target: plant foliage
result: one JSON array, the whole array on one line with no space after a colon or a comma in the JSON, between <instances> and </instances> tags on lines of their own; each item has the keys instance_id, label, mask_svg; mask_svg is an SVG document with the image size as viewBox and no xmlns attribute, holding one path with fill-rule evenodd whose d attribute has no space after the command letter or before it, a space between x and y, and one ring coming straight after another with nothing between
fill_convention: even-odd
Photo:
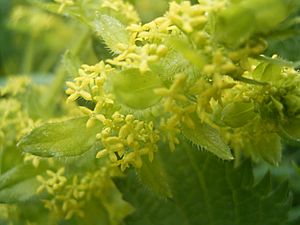
<instances>
[{"instance_id":1,"label":"plant foliage","mask_svg":"<svg viewBox=\"0 0 300 225\"><path fill-rule=\"evenodd\" d=\"M137 224L154 225L188 224L195 225L271 225L296 224L300 221L299 210L300 183L296 173L291 171L292 166L300 162L299 148L300 134L300 78L298 57L277 47L284 38L297 38L298 14L299 3L295 0L238 0L158 1L165 12L150 10L149 1L97 0L65 0L43 1L29 0L24 3L14 3L6 22L0 24L9 35L14 32L16 37L7 42L17 47L25 45L22 61L13 52L7 56L6 46L1 54L1 73L18 73L27 75L0 80L0 224L43 224L47 225L70 224L133 225ZM285 166L290 169L282 177L277 174L277 169L284 171ZM62 61L58 60L57 54L63 54ZM275 175L265 171L267 166Z\"/></svg>"}]
</instances>

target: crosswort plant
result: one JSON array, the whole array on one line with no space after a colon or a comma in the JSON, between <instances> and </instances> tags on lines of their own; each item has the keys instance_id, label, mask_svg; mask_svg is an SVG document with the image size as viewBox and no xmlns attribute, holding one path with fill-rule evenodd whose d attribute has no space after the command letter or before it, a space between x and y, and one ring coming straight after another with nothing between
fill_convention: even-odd
<instances>
[{"instance_id":1,"label":"crosswort plant","mask_svg":"<svg viewBox=\"0 0 300 225\"><path fill-rule=\"evenodd\" d=\"M276 40L284 40L299 35L298 0L225 0L165 1L79 0L59 0L49 1L27 0L25 4L14 4L6 24L6 29L15 32L28 39L20 72L14 72L19 65L13 56L3 61L12 67L4 66L2 70L23 75L9 77L0 87L0 224L15 225L76 225L98 224L103 225L208 225L291 225L300 223L300 183L297 165L300 161L299 149L300 135L300 74L297 60L284 57L274 45ZM155 11L150 4L160 4L166 12ZM62 59L58 62L57 57L64 52Z\"/></svg>"}]
</instances>

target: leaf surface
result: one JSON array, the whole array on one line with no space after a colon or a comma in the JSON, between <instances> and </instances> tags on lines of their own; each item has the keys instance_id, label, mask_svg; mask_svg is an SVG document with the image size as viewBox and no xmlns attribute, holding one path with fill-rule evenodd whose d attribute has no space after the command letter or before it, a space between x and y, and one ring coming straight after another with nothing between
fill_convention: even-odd
<instances>
[{"instance_id":1,"label":"leaf surface","mask_svg":"<svg viewBox=\"0 0 300 225\"><path fill-rule=\"evenodd\" d=\"M42 172L46 168L43 162L38 168L33 167L33 165L25 163L26 164L21 164L11 169L0 176L0 203L10 203L23 202L32 199L36 194L36 190L40 184L36 179L36 175Z\"/></svg>"},{"instance_id":2,"label":"leaf surface","mask_svg":"<svg viewBox=\"0 0 300 225\"><path fill-rule=\"evenodd\" d=\"M120 44L128 45L129 43L129 34L124 25L118 20L110 16L106 15L98 15L94 23L94 28L96 31L101 37L109 49L115 53L120 53L118 46Z\"/></svg>"},{"instance_id":3,"label":"leaf surface","mask_svg":"<svg viewBox=\"0 0 300 225\"><path fill-rule=\"evenodd\" d=\"M172 155L165 151L160 151L166 169L170 187L172 192L172 199L162 199L150 193L145 192L144 188L139 185L133 173L129 179L118 184L125 194L124 198L135 206L136 210L126 221L128 225L142 224L145 225L165 225L167 224L178 225L282 225L286 223L287 213L291 200L288 194L288 188L286 182L273 189L268 176L256 185L253 184L253 177L251 164L247 162L240 167L235 169L232 162L220 161L214 156L207 152L199 151L190 145L186 144L181 144Z\"/></svg>"},{"instance_id":4,"label":"leaf surface","mask_svg":"<svg viewBox=\"0 0 300 225\"><path fill-rule=\"evenodd\" d=\"M160 78L155 74L151 72L148 72L141 74L138 69L130 69L121 72L117 74L115 74L112 80L113 85L114 93L118 101L123 104L131 108L136 109L142 109L147 108L153 105L159 101L162 98L154 93L154 89L161 87L162 85Z\"/></svg>"},{"instance_id":5,"label":"leaf surface","mask_svg":"<svg viewBox=\"0 0 300 225\"><path fill-rule=\"evenodd\" d=\"M96 140L96 133L100 131L101 127L98 124L91 128L86 128L87 117L81 117L72 119L61 122L49 123L43 125L35 129L21 140L17 145L24 151L38 156L47 157L57 157L72 156L79 155L87 151L92 147Z\"/></svg>"},{"instance_id":6,"label":"leaf surface","mask_svg":"<svg viewBox=\"0 0 300 225\"><path fill-rule=\"evenodd\" d=\"M182 132L183 130L183 135L190 141L198 146L203 148L219 157L220 158L226 160L232 160L233 158L230 149L223 139L220 134L216 129L205 123L202 123L198 118L194 118L193 120L195 124L195 128L193 129L190 128L185 125L183 125Z\"/></svg>"}]
</instances>

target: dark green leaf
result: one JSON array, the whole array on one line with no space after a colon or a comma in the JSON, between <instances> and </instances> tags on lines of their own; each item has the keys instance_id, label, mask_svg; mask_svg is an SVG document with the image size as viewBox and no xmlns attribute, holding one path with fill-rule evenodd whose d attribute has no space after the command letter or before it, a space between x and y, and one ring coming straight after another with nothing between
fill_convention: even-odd
<instances>
[{"instance_id":1,"label":"dark green leaf","mask_svg":"<svg viewBox=\"0 0 300 225\"><path fill-rule=\"evenodd\" d=\"M169 183L173 196L171 200L165 199L161 199L144 191L137 181L133 173L124 183L120 182L119 186L125 194L125 199L132 203L136 207L136 211L132 215L128 217L126 221L128 225L164 225L168 224L177 225L207 225L209 224L220 225L284 225L287 218L287 214L291 199L288 193L288 189L285 183L274 190L270 188L270 183L267 178L263 179L258 185L254 186L253 181L252 168L250 163L243 164L241 167L235 168L232 162L227 162L221 161L209 153L198 151L191 146L186 144L181 144L172 155L166 151L160 151L166 170L169 179Z\"/></svg>"},{"instance_id":2,"label":"dark green leaf","mask_svg":"<svg viewBox=\"0 0 300 225\"><path fill-rule=\"evenodd\" d=\"M275 133L264 133L259 137L257 136L255 140L254 139L252 143L249 143L250 147L254 153L259 154L264 160L273 165L278 165L280 161L281 163L282 150L281 139L279 135Z\"/></svg>"},{"instance_id":3,"label":"dark green leaf","mask_svg":"<svg viewBox=\"0 0 300 225\"><path fill-rule=\"evenodd\" d=\"M137 169L137 173L142 182L152 191L156 193L160 196L167 197L172 197L171 189L170 189L168 181L168 178L164 167L159 156L157 154L157 157L156 155L151 163L148 159L143 160L143 165L138 171Z\"/></svg>"}]
</instances>

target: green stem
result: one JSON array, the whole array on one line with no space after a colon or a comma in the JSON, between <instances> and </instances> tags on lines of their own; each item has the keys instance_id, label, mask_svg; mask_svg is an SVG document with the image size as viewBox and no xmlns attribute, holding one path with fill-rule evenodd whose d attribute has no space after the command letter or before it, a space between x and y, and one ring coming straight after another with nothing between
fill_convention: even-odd
<instances>
[{"instance_id":1,"label":"green stem","mask_svg":"<svg viewBox=\"0 0 300 225\"><path fill-rule=\"evenodd\" d=\"M31 34L30 36L27 45L26 49L25 50L24 59L22 64L21 73L24 74L29 74L31 71L33 62L34 54L34 52L35 46L34 41L35 43L34 38Z\"/></svg>"},{"instance_id":2,"label":"green stem","mask_svg":"<svg viewBox=\"0 0 300 225\"><path fill-rule=\"evenodd\" d=\"M264 82L262 82L255 80L244 77L240 76L242 77L233 77L233 79L239 81L250 84L262 86L268 85L268 83Z\"/></svg>"}]
</instances>

